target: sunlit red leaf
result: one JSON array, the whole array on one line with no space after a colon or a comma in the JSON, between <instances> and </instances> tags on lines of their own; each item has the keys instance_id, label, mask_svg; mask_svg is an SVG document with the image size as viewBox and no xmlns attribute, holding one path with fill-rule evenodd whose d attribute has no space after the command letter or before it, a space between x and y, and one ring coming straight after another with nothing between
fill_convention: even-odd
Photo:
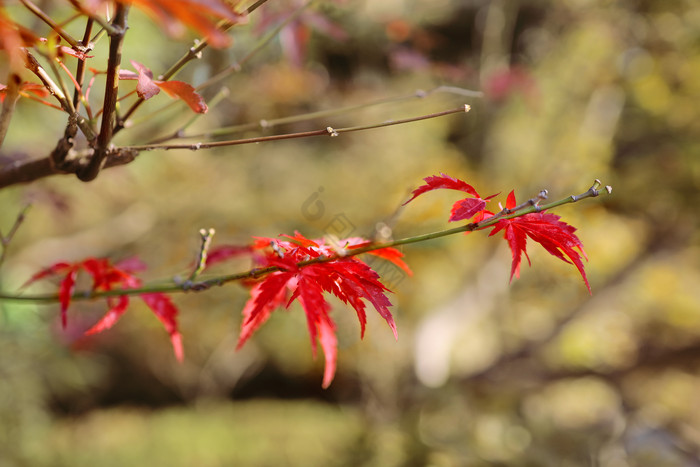
<instances>
[{"instance_id":1,"label":"sunlit red leaf","mask_svg":"<svg viewBox=\"0 0 700 467\"><path fill-rule=\"evenodd\" d=\"M329 320L321 320L318 324L318 338L321 344L324 354L325 361L324 374L322 382L322 386L324 389L329 387L334 378L337 362L337 339L335 333L335 326L333 322Z\"/></svg>"},{"instance_id":2,"label":"sunlit red leaf","mask_svg":"<svg viewBox=\"0 0 700 467\"><path fill-rule=\"evenodd\" d=\"M170 336L175 355L178 361L183 361L184 357L184 353L182 343L181 336L179 332L176 319L179 312L168 296L162 293L147 293L139 295L151 309L164 326Z\"/></svg>"},{"instance_id":3,"label":"sunlit red leaf","mask_svg":"<svg viewBox=\"0 0 700 467\"><path fill-rule=\"evenodd\" d=\"M324 299L324 293L331 293L356 310L363 337L366 323L365 301L371 303L380 315L385 319L396 337L396 327L388 307L392 305L386 296L387 290L379 280L379 275L366 264L355 257L339 257L335 260L299 266L300 262L323 256L335 255L335 248L321 240L311 240L296 232L294 236L285 236L281 239L257 238L255 248L268 250L262 266L275 266L283 269L269 274L252 288L251 297L243 309L244 318L238 345L239 349L256 329L266 321L274 309L283 305L287 307L295 300L299 301L305 313L314 356L319 341L325 356L323 387L328 387L336 371L337 346L334 323L329 314L331 305ZM385 258L408 267L399 259L401 254L396 250L387 248L382 254ZM363 239L345 239L341 244L359 245L369 243Z\"/></svg>"},{"instance_id":4,"label":"sunlit red leaf","mask_svg":"<svg viewBox=\"0 0 700 467\"><path fill-rule=\"evenodd\" d=\"M286 286L289 278L277 276L277 284L273 284L267 281L260 282L254 285L250 291L251 296L244 307L243 312L243 321L241 327L241 331L236 349L240 349L251 336L269 317L272 312L277 308L285 304L287 291ZM264 291L267 298L260 299L260 305L258 305L258 298ZM275 291L271 294L263 289L271 288Z\"/></svg>"},{"instance_id":5,"label":"sunlit red leaf","mask_svg":"<svg viewBox=\"0 0 700 467\"><path fill-rule=\"evenodd\" d=\"M431 176L424 179L426 183L412 191L413 196L403 204L405 205L417 197L427 192L439 189L448 189L466 192L475 198L465 198L454 203L449 220L451 222L463 220L468 220L474 217L483 218L483 214L487 201L496 196L495 194L482 199L473 186L463 181L441 173L440 176Z\"/></svg>"},{"instance_id":6,"label":"sunlit red leaf","mask_svg":"<svg viewBox=\"0 0 700 467\"><path fill-rule=\"evenodd\" d=\"M490 236L494 235L502 230L511 250L512 256L511 279L519 276L522 255L524 254L530 263L530 259L527 253L526 244L527 237L538 243L547 251L554 256L566 262L574 264L580 273L590 294L591 290L581 258L586 258L581 241L575 234L576 228L560 220L560 216L542 212L539 213L532 213L510 219L503 219L493 226ZM513 191L508 195L506 207L510 209L516 206L516 201Z\"/></svg>"},{"instance_id":7,"label":"sunlit red leaf","mask_svg":"<svg viewBox=\"0 0 700 467\"><path fill-rule=\"evenodd\" d=\"M368 251L367 254L373 255L379 257L388 261L394 264L401 269L406 272L410 276L414 275L409 266L401 259L405 256L402 252L397 249L392 247L391 247ZM371 243L368 242L363 245L358 245L349 247L350 249L354 248L358 248L361 246L369 245Z\"/></svg>"},{"instance_id":8,"label":"sunlit red leaf","mask_svg":"<svg viewBox=\"0 0 700 467\"><path fill-rule=\"evenodd\" d=\"M413 196L407 201L403 205L407 204L418 196L427 192L438 189L449 189L461 191L468 193L476 198L480 198L480 196L476 190L469 184L463 181L441 173L440 176L431 176L424 178L425 184L412 191Z\"/></svg>"},{"instance_id":9,"label":"sunlit red leaf","mask_svg":"<svg viewBox=\"0 0 700 467\"><path fill-rule=\"evenodd\" d=\"M41 279L51 276L63 273L65 271L71 268L71 264L66 262L59 262L42 270L35 274L22 285L22 288L26 287L30 285L34 282Z\"/></svg>"},{"instance_id":10,"label":"sunlit red leaf","mask_svg":"<svg viewBox=\"0 0 700 467\"><path fill-rule=\"evenodd\" d=\"M471 219L473 217L484 209L486 205L486 201L480 198L465 198L455 203L452 208L449 221L455 221Z\"/></svg>"}]
</instances>

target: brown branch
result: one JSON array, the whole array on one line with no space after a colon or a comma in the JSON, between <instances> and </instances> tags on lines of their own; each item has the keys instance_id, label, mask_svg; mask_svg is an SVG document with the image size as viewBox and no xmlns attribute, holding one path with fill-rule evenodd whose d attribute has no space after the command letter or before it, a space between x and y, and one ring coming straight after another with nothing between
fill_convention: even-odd
<instances>
[{"instance_id":1,"label":"brown branch","mask_svg":"<svg viewBox=\"0 0 700 467\"><path fill-rule=\"evenodd\" d=\"M25 56L26 60L26 67L37 76L50 93L53 96L57 99L62 109L70 114L73 113L72 102L68 101L60 86L54 82L45 70L31 53L27 52Z\"/></svg>"},{"instance_id":2,"label":"brown branch","mask_svg":"<svg viewBox=\"0 0 700 467\"><path fill-rule=\"evenodd\" d=\"M85 67L86 62L84 58L79 58L76 69L75 77L77 84L74 94L73 99L74 108L78 111L79 107L84 79L86 66ZM88 18L86 24L85 30L82 42L84 44L88 44L87 49L93 47L89 43L94 21L92 18Z\"/></svg>"},{"instance_id":3,"label":"brown branch","mask_svg":"<svg viewBox=\"0 0 700 467\"><path fill-rule=\"evenodd\" d=\"M466 105L461 107L431 114L399 120L393 120L376 124L333 129L332 127L313 131L217 142L171 145L155 145L127 146L116 148L109 148L105 155L103 169L126 164L134 160L140 151L178 149L198 150L219 147L319 136L336 137L343 133L354 132L419 121L469 111L470 107ZM28 183L44 177L60 174L76 173L86 169L86 158L90 156L90 152L71 158L65 157L72 146L70 140L69 128L66 128L66 135L58 144L51 157L27 162L16 162L0 169L0 189L19 183Z\"/></svg>"},{"instance_id":4,"label":"brown branch","mask_svg":"<svg viewBox=\"0 0 700 467\"><path fill-rule=\"evenodd\" d=\"M17 161L3 167L0 171L0 189L10 186L23 183L30 183L49 176L61 174L73 174L86 167L85 157L90 154L85 154L84 156L78 155L72 158L67 158L58 166L52 161L51 157L46 157L41 159L28 161ZM108 168L127 164L133 161L137 157L137 152L122 148L112 148L107 151L103 168ZM54 151L69 150L67 143L62 139L59 143Z\"/></svg>"},{"instance_id":5,"label":"brown branch","mask_svg":"<svg viewBox=\"0 0 700 467\"><path fill-rule=\"evenodd\" d=\"M121 62L121 51L127 24L128 6L118 2L112 24L115 29L110 35L110 41L107 74L101 126L94 153L86 167L77 172L78 178L82 181L90 181L96 178L105 160L112 138L112 132L118 94L119 79L118 75Z\"/></svg>"}]
</instances>

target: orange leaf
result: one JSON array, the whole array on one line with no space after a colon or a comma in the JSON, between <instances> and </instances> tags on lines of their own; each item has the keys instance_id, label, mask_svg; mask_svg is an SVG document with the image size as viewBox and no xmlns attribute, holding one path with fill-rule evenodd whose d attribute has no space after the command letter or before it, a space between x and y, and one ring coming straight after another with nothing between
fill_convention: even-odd
<instances>
[{"instance_id":1,"label":"orange leaf","mask_svg":"<svg viewBox=\"0 0 700 467\"><path fill-rule=\"evenodd\" d=\"M178 97L184 101L195 113L206 113L208 108L201 95L200 95L195 91L194 87L187 83L175 80L173 81L154 81L155 84L162 89L172 97Z\"/></svg>"}]
</instances>

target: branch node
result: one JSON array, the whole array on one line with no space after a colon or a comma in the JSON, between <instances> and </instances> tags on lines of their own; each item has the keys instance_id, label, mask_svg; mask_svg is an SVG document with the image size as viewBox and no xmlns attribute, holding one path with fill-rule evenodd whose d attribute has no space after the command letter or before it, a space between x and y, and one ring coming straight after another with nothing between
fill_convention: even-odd
<instances>
[{"instance_id":1,"label":"branch node","mask_svg":"<svg viewBox=\"0 0 700 467\"><path fill-rule=\"evenodd\" d=\"M335 137L339 136L339 134L336 130L329 126L326 129L326 130L331 137Z\"/></svg>"},{"instance_id":2,"label":"branch node","mask_svg":"<svg viewBox=\"0 0 700 467\"><path fill-rule=\"evenodd\" d=\"M202 57L202 52L200 48L200 44L199 40L195 40L194 45L194 46L189 49L190 56L196 59L201 59Z\"/></svg>"},{"instance_id":3,"label":"branch node","mask_svg":"<svg viewBox=\"0 0 700 467\"><path fill-rule=\"evenodd\" d=\"M467 104L465 104L464 107L464 112L466 113L470 111L471 110L471 106Z\"/></svg>"},{"instance_id":4,"label":"branch node","mask_svg":"<svg viewBox=\"0 0 700 467\"><path fill-rule=\"evenodd\" d=\"M283 258L284 258L284 253L280 247L279 244L273 241L271 241L270 244L270 246L275 253L276 253L278 257Z\"/></svg>"}]
</instances>

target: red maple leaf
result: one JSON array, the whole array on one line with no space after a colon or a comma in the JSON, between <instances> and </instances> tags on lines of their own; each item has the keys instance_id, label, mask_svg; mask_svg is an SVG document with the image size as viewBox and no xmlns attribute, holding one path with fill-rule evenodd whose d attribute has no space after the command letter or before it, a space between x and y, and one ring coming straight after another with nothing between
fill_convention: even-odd
<instances>
[{"instance_id":1,"label":"red maple leaf","mask_svg":"<svg viewBox=\"0 0 700 467\"><path fill-rule=\"evenodd\" d=\"M274 310L281 306L288 307L295 300L299 301L306 315L314 358L317 352L317 341L320 342L325 358L325 367L322 387L327 388L331 383L335 374L337 354L337 340L335 334L335 325L329 314L331 308L324 297L324 293L331 293L354 309L358 317L363 338L366 324L365 302L369 302L387 322L397 338L397 332L393 318L388 308L391 304L386 295L389 291L379 280L379 275L366 264L356 257L338 257L337 247L322 240L309 240L297 232L292 236L282 236L287 239L257 238L253 248L266 251L261 266L277 266L280 270L269 274L251 288L251 296L243 310L244 317L237 348L242 347L247 340L269 317ZM410 271L400 258L401 254L392 248L387 248L381 256ZM324 257L334 257L338 259L304 265L298 263ZM355 245L368 242L363 239L347 239L339 244Z\"/></svg>"},{"instance_id":2,"label":"red maple leaf","mask_svg":"<svg viewBox=\"0 0 700 467\"><path fill-rule=\"evenodd\" d=\"M91 291L96 292L137 288L141 286L141 280L132 275L133 272L144 269L145 265L139 259L129 259L113 265L108 258L89 258L75 263L59 262L40 271L31 277L24 286L27 286L36 281L51 276L60 275L64 276L59 285L59 300L61 307L61 317L63 328L67 326L67 313L74 290L78 273L82 270L88 273L92 278L92 284ZM140 297L163 324L169 334L176 358L181 362L184 357L181 336L178 330L177 321L178 310L167 295L160 293L141 293ZM129 295L107 296L109 311L92 327L86 331L86 335L94 334L111 328L124 313L128 307L129 301Z\"/></svg>"},{"instance_id":3,"label":"red maple leaf","mask_svg":"<svg viewBox=\"0 0 700 467\"><path fill-rule=\"evenodd\" d=\"M154 80L152 71L148 68L132 59L131 64L139 72L137 73L127 70L119 70L119 79L124 80L137 80L136 92L139 97L146 100L158 94L162 88L168 95L182 99L194 112L201 113L206 113L208 108L201 95L196 92L193 86L185 82L174 80L168 81Z\"/></svg>"},{"instance_id":4,"label":"red maple leaf","mask_svg":"<svg viewBox=\"0 0 700 467\"><path fill-rule=\"evenodd\" d=\"M528 237L541 245L546 251L565 262L574 264L580 273L590 294L591 290L581 258L587 258L580 239L575 235L576 228L560 220L560 217L554 214L543 212L531 213L510 219L502 219L494 226L489 236L493 236L502 230L512 252L512 265L510 278L519 277L522 254L525 254L529 264L531 264L526 248L526 241ZM507 197L506 208L511 209L517 205L514 194L512 190Z\"/></svg>"},{"instance_id":5,"label":"red maple leaf","mask_svg":"<svg viewBox=\"0 0 700 467\"><path fill-rule=\"evenodd\" d=\"M407 204L419 196L427 192L439 189L449 189L466 192L472 196L472 198L465 198L454 203L449 220L451 222L470 219L475 216L482 215L485 211L486 202L497 195L492 195L482 199L473 186L463 181L442 173L438 176L431 176L424 178L425 184L412 191L412 197L402 205Z\"/></svg>"}]
</instances>

